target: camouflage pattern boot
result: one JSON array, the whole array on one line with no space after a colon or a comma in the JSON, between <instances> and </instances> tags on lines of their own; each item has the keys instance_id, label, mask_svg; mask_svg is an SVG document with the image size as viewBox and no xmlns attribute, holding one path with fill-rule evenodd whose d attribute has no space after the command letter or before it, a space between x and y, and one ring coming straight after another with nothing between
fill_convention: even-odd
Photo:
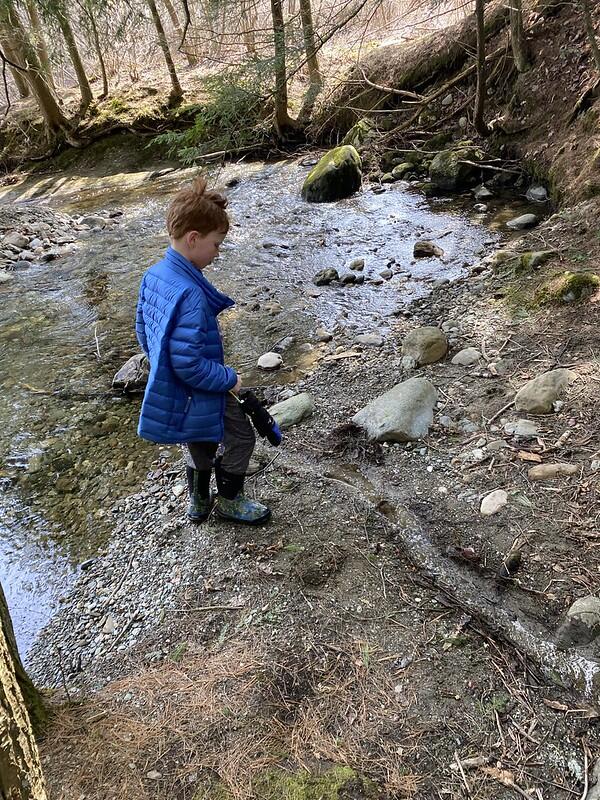
<instances>
[{"instance_id":1,"label":"camouflage pattern boot","mask_svg":"<svg viewBox=\"0 0 600 800\"><path fill-rule=\"evenodd\" d=\"M216 514L223 519L249 525L260 525L268 521L272 515L269 508L260 502L249 499L243 493L243 488L245 476L226 472L220 466L216 466L215 470L217 482L218 494L215 507Z\"/></svg>"},{"instance_id":2,"label":"camouflage pattern boot","mask_svg":"<svg viewBox=\"0 0 600 800\"><path fill-rule=\"evenodd\" d=\"M210 490L210 481L212 470L200 471L186 466L186 473L187 477L190 502L187 511L187 515L190 520L197 523L203 522L209 517L212 507L212 498Z\"/></svg>"}]
</instances>

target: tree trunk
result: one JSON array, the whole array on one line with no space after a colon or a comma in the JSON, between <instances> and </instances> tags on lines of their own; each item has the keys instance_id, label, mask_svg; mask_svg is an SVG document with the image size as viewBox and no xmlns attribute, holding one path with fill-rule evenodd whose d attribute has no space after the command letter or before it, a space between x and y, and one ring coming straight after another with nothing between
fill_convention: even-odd
<instances>
[{"instance_id":1,"label":"tree trunk","mask_svg":"<svg viewBox=\"0 0 600 800\"><path fill-rule=\"evenodd\" d=\"M177 47L180 48L183 36L183 31L175 8L170 0L163 0L164 5L169 15L174 32L177 39ZM186 50L182 50L188 62L188 66L193 67L198 66L198 60L192 52Z\"/></svg>"},{"instance_id":2,"label":"tree trunk","mask_svg":"<svg viewBox=\"0 0 600 800\"><path fill-rule=\"evenodd\" d=\"M511 42L513 56L515 64L519 73L527 72L530 68L527 44L524 36L522 6L522 0L510 0L510 20Z\"/></svg>"},{"instance_id":3,"label":"tree trunk","mask_svg":"<svg viewBox=\"0 0 600 800\"><path fill-rule=\"evenodd\" d=\"M30 89L23 72L9 65L9 68L20 98L24 99L30 95ZM17 54L14 51L8 42L5 32L3 32L3 36L0 45L6 57L16 64L19 63Z\"/></svg>"},{"instance_id":4,"label":"tree trunk","mask_svg":"<svg viewBox=\"0 0 600 800\"><path fill-rule=\"evenodd\" d=\"M107 73L103 55L93 7L91 1L87 0L86 5L86 9L90 23L93 41L100 67L103 85L103 89L99 99L105 99L109 93L109 87Z\"/></svg>"},{"instance_id":5,"label":"tree trunk","mask_svg":"<svg viewBox=\"0 0 600 800\"><path fill-rule=\"evenodd\" d=\"M154 24L157 32L159 44L162 50L169 73L172 87L171 98L171 102L178 102L183 96L183 92L178 79L174 63L171 55L163 26L158 11L155 0L145 0L151 12Z\"/></svg>"},{"instance_id":6,"label":"tree trunk","mask_svg":"<svg viewBox=\"0 0 600 800\"><path fill-rule=\"evenodd\" d=\"M241 10L242 32L244 43L248 54L255 57L257 53L255 31L257 20L257 14L251 2L249 5L248 0L241 0Z\"/></svg>"},{"instance_id":7,"label":"tree trunk","mask_svg":"<svg viewBox=\"0 0 600 800\"><path fill-rule=\"evenodd\" d=\"M486 93L486 82L485 37L485 22L484 18L485 6L485 0L476 0L477 53L477 81L475 107L474 124L477 131L481 136L488 136L489 130L484 118Z\"/></svg>"},{"instance_id":8,"label":"tree trunk","mask_svg":"<svg viewBox=\"0 0 600 800\"><path fill-rule=\"evenodd\" d=\"M289 117L288 106L285 35L285 31L282 7L282 0L271 0L271 8L274 38L275 60L275 90L274 94L275 104L275 126L278 134L282 139L286 130L294 127L294 121Z\"/></svg>"},{"instance_id":9,"label":"tree trunk","mask_svg":"<svg viewBox=\"0 0 600 800\"><path fill-rule=\"evenodd\" d=\"M600 47L599 47L591 14L589 0L580 0L582 9L585 27L588 37L596 67L600 72Z\"/></svg>"},{"instance_id":10,"label":"tree trunk","mask_svg":"<svg viewBox=\"0 0 600 800\"><path fill-rule=\"evenodd\" d=\"M89 82L77 45L65 4L61 1L57 7L56 13L58 22L67 46L68 52L76 73L81 95L81 101L80 112L83 113L89 106L93 100L93 96Z\"/></svg>"},{"instance_id":11,"label":"tree trunk","mask_svg":"<svg viewBox=\"0 0 600 800\"><path fill-rule=\"evenodd\" d=\"M34 47L29 38L13 5L13 0L3 0L0 4L0 27L10 30L13 38L14 50L18 55L16 62L27 66L27 71L23 73L36 99L45 122L49 139L60 132L66 133L70 132L70 125L60 108L45 78Z\"/></svg>"},{"instance_id":12,"label":"tree trunk","mask_svg":"<svg viewBox=\"0 0 600 800\"><path fill-rule=\"evenodd\" d=\"M300 0L300 11L303 34L304 46L305 51L310 83L309 88L304 98L302 108L297 118L305 124L309 119L312 113L317 97L323 86L323 79L319 69L315 39L311 5L311 0Z\"/></svg>"},{"instance_id":13,"label":"tree trunk","mask_svg":"<svg viewBox=\"0 0 600 800\"><path fill-rule=\"evenodd\" d=\"M26 7L32 29L34 43L40 64L43 70L46 81L53 92L56 92L49 56L43 30L37 8L35 4L35 0L26 0Z\"/></svg>"},{"instance_id":14,"label":"tree trunk","mask_svg":"<svg viewBox=\"0 0 600 800\"><path fill-rule=\"evenodd\" d=\"M19 670L24 672L16 650L12 625L3 592L0 585L0 659L0 797L4 800L47 800L47 796L38 751L26 705L20 686Z\"/></svg>"}]
</instances>

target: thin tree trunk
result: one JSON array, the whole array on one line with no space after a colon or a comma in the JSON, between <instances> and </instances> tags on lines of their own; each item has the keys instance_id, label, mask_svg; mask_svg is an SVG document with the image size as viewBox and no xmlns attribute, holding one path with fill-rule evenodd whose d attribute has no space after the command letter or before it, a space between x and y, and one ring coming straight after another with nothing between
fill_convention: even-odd
<instances>
[{"instance_id":1,"label":"thin tree trunk","mask_svg":"<svg viewBox=\"0 0 600 800\"><path fill-rule=\"evenodd\" d=\"M311 0L300 0L300 11L303 34L304 43L310 82L311 86L318 87L319 91L323 85L323 79L319 69L315 39L313 22L311 4Z\"/></svg>"},{"instance_id":2,"label":"thin tree trunk","mask_svg":"<svg viewBox=\"0 0 600 800\"><path fill-rule=\"evenodd\" d=\"M38 105L43 116L49 138L60 132L69 133L70 125L60 108L45 78L34 47L27 33L13 4L13 0L3 0L0 4L0 27L10 30L13 36L14 50L19 55L15 63L27 65L27 70L23 74L36 98Z\"/></svg>"},{"instance_id":3,"label":"thin tree trunk","mask_svg":"<svg viewBox=\"0 0 600 800\"><path fill-rule=\"evenodd\" d=\"M35 0L26 0L26 5L27 11L32 28L34 43L40 64L47 82L52 91L56 92L51 65L48 52L43 30L37 8L35 4Z\"/></svg>"},{"instance_id":4,"label":"thin tree trunk","mask_svg":"<svg viewBox=\"0 0 600 800\"><path fill-rule=\"evenodd\" d=\"M485 4L485 0L476 0L477 53L477 81L475 107L474 122L477 132L482 136L486 136L490 133L485 120L486 78L485 41L485 23L484 18Z\"/></svg>"},{"instance_id":5,"label":"thin tree trunk","mask_svg":"<svg viewBox=\"0 0 600 800\"><path fill-rule=\"evenodd\" d=\"M22 72L14 67L9 66L12 76L20 98L24 99L30 96L30 88ZM6 57L15 63L19 63L17 55L9 44L5 35L4 34L0 45Z\"/></svg>"},{"instance_id":6,"label":"thin tree trunk","mask_svg":"<svg viewBox=\"0 0 600 800\"><path fill-rule=\"evenodd\" d=\"M65 4L61 1L57 8L57 19L68 49L69 55L74 67L80 89L81 97L81 103L80 112L83 113L89 106L93 99L93 95L77 45Z\"/></svg>"},{"instance_id":7,"label":"thin tree trunk","mask_svg":"<svg viewBox=\"0 0 600 800\"><path fill-rule=\"evenodd\" d=\"M183 37L183 33L179 19L175 8L170 0L163 0L163 3L169 15L174 32L177 39L177 47L179 48ZM186 57L190 67L194 67L198 65L198 60L194 54L189 51L182 51Z\"/></svg>"},{"instance_id":8,"label":"thin tree trunk","mask_svg":"<svg viewBox=\"0 0 600 800\"><path fill-rule=\"evenodd\" d=\"M179 82L175 67L169 48L166 36L156 4L155 0L145 0L151 12L154 24L157 32L159 44L162 50L169 73L172 87L171 96L171 101L174 102L181 100L183 93L181 86Z\"/></svg>"},{"instance_id":9,"label":"thin tree trunk","mask_svg":"<svg viewBox=\"0 0 600 800\"><path fill-rule=\"evenodd\" d=\"M285 36L285 31L282 7L282 0L271 0L271 8L274 37L275 61L275 125L279 136L283 137L285 130L294 127L294 121L289 117L288 105Z\"/></svg>"},{"instance_id":10,"label":"thin tree trunk","mask_svg":"<svg viewBox=\"0 0 600 800\"><path fill-rule=\"evenodd\" d=\"M530 68L524 31L523 26L522 0L510 0L510 20L511 42L513 56L515 64L519 73L527 72Z\"/></svg>"},{"instance_id":11,"label":"thin tree trunk","mask_svg":"<svg viewBox=\"0 0 600 800\"><path fill-rule=\"evenodd\" d=\"M103 89L99 99L105 99L109 93L109 87L107 73L101 46L98 30L92 5L89 1L86 4L86 8L90 23L93 41L100 67L103 85Z\"/></svg>"},{"instance_id":12,"label":"thin tree trunk","mask_svg":"<svg viewBox=\"0 0 600 800\"><path fill-rule=\"evenodd\" d=\"M0 798L8 800L48 800L41 767L39 755L26 705L20 686L17 670L22 669L14 643L14 635L4 595L0 585L0 658Z\"/></svg>"},{"instance_id":13,"label":"thin tree trunk","mask_svg":"<svg viewBox=\"0 0 600 800\"><path fill-rule=\"evenodd\" d=\"M242 33L246 50L249 55L256 56L257 52L256 44L255 31L257 20L256 13L252 6L248 4L248 0L241 0Z\"/></svg>"},{"instance_id":14,"label":"thin tree trunk","mask_svg":"<svg viewBox=\"0 0 600 800\"><path fill-rule=\"evenodd\" d=\"M588 37L594 59L597 68L600 72L600 49L596 35L594 26L591 14L589 0L580 0L582 9L585 27Z\"/></svg>"}]
</instances>

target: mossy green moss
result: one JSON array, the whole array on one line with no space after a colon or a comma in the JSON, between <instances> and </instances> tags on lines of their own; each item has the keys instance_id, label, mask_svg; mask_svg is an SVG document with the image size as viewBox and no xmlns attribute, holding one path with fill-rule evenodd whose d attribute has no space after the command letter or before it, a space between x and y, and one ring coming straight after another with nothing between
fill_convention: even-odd
<instances>
[{"instance_id":1,"label":"mossy green moss","mask_svg":"<svg viewBox=\"0 0 600 800\"><path fill-rule=\"evenodd\" d=\"M442 191L455 191L475 184L480 177L480 168L476 165L484 159L484 153L480 148L469 146L462 146L438 152L430 165L429 176L432 183L436 188Z\"/></svg>"},{"instance_id":2,"label":"mossy green moss","mask_svg":"<svg viewBox=\"0 0 600 800\"><path fill-rule=\"evenodd\" d=\"M546 263L558 253L552 249L547 251L529 251L521 254L518 262L515 267L515 272L530 272Z\"/></svg>"},{"instance_id":3,"label":"mossy green moss","mask_svg":"<svg viewBox=\"0 0 600 800\"><path fill-rule=\"evenodd\" d=\"M327 152L312 170L307 177L302 188L302 197L309 202L331 202L349 196L360 189L362 178L362 161L357 151L352 145L343 145Z\"/></svg>"},{"instance_id":4,"label":"mossy green moss","mask_svg":"<svg viewBox=\"0 0 600 800\"><path fill-rule=\"evenodd\" d=\"M253 793L262 800L377 800L383 796L375 783L357 773L351 768L344 766L337 766L319 775L302 772L290 773L280 769L268 770L258 774L253 781ZM194 800L232 800L232 793L220 782L208 789L202 789L196 793Z\"/></svg>"},{"instance_id":5,"label":"mossy green moss","mask_svg":"<svg viewBox=\"0 0 600 800\"><path fill-rule=\"evenodd\" d=\"M370 120L365 118L360 120L354 125L349 130L346 134L341 143L341 146L350 145L357 149L364 144L369 135L373 129L373 125Z\"/></svg>"},{"instance_id":6,"label":"mossy green moss","mask_svg":"<svg viewBox=\"0 0 600 800\"><path fill-rule=\"evenodd\" d=\"M536 289L533 299L535 305L563 304L580 300L596 292L600 286L600 276L592 272L574 272L566 271L544 283Z\"/></svg>"}]
</instances>

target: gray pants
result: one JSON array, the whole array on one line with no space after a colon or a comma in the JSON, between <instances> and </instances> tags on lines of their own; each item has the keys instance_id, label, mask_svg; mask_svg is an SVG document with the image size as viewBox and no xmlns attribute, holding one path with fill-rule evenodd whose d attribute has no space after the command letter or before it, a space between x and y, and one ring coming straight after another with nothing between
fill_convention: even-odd
<instances>
[{"instance_id":1,"label":"gray pants","mask_svg":"<svg viewBox=\"0 0 600 800\"><path fill-rule=\"evenodd\" d=\"M251 456L255 447L256 439L254 429L248 418L240 407L238 401L227 393L224 417L224 425L223 452L221 464L223 470L237 475L246 474ZM195 442L186 444L185 449L186 465L200 471L206 471L212 468L219 444L214 442Z\"/></svg>"}]
</instances>

